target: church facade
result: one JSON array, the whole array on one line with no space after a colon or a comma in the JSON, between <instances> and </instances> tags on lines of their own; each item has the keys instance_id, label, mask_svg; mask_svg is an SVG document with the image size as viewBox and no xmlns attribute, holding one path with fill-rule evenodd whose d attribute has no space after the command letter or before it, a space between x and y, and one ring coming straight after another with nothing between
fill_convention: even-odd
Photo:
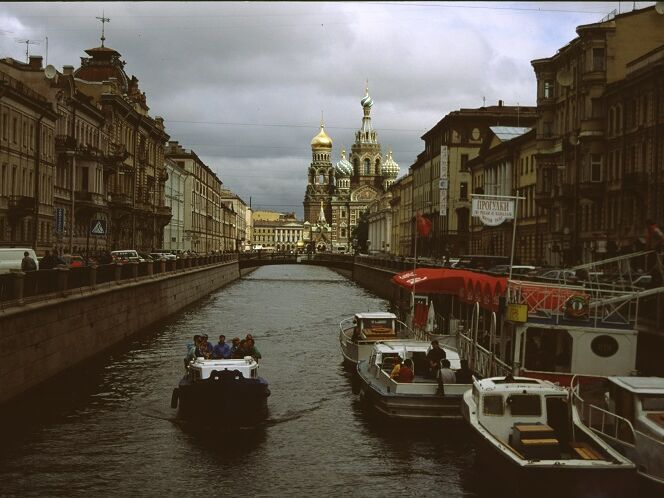
<instances>
[{"instance_id":1,"label":"church facade","mask_svg":"<svg viewBox=\"0 0 664 498\"><path fill-rule=\"evenodd\" d=\"M376 133L371 122L371 109L374 103L367 89L361 103L363 114L361 127L355 134L355 142L351 145L350 155L346 157L346 149L342 150L340 160L333 166L331 157L333 144L332 140L326 133L322 122L319 133L311 140L312 158L308 171L308 181L303 204L305 226L319 227L321 232L326 232L327 237L317 237L314 251L352 252L353 247L353 232L366 208L371 202L386 192L396 179L399 173L399 166L393 159L391 151L383 157Z\"/></svg>"}]
</instances>

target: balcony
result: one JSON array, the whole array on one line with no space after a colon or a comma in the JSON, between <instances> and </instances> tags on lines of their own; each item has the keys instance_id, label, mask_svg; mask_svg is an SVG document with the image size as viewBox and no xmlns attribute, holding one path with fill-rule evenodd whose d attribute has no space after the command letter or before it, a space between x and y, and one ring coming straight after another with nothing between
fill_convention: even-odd
<instances>
[{"instance_id":1,"label":"balcony","mask_svg":"<svg viewBox=\"0 0 664 498\"><path fill-rule=\"evenodd\" d=\"M105 207L107 203L106 202L103 195L96 193L85 191L75 191L75 201L77 205L82 206L87 206L95 208L100 207Z\"/></svg>"},{"instance_id":2,"label":"balcony","mask_svg":"<svg viewBox=\"0 0 664 498\"><path fill-rule=\"evenodd\" d=\"M605 119L601 117L590 118L581 120L581 124L580 129L578 136L580 140L596 139L600 139L604 137L605 131Z\"/></svg>"},{"instance_id":3,"label":"balcony","mask_svg":"<svg viewBox=\"0 0 664 498\"><path fill-rule=\"evenodd\" d=\"M588 71L582 74L582 82L592 84L606 84L606 71L602 69L600 70L594 70Z\"/></svg>"},{"instance_id":4,"label":"balcony","mask_svg":"<svg viewBox=\"0 0 664 498\"><path fill-rule=\"evenodd\" d=\"M67 135L56 135L55 140L55 148L57 153L61 153L65 152L74 151L77 149L77 143L74 137Z\"/></svg>"},{"instance_id":5,"label":"balcony","mask_svg":"<svg viewBox=\"0 0 664 498\"><path fill-rule=\"evenodd\" d=\"M638 192L645 192L646 186L648 182L648 178L646 173L642 172L632 172L623 174L622 185L624 190L628 190Z\"/></svg>"},{"instance_id":6,"label":"balcony","mask_svg":"<svg viewBox=\"0 0 664 498\"><path fill-rule=\"evenodd\" d=\"M8 213L10 218L15 219L19 219L34 213L35 201L34 197L22 196L10 196L8 204Z\"/></svg>"},{"instance_id":7,"label":"balcony","mask_svg":"<svg viewBox=\"0 0 664 498\"><path fill-rule=\"evenodd\" d=\"M112 193L110 197L111 197L111 203L121 207L131 207L133 204L131 196L127 194L117 193Z\"/></svg>"},{"instance_id":8,"label":"balcony","mask_svg":"<svg viewBox=\"0 0 664 498\"><path fill-rule=\"evenodd\" d=\"M597 182L586 180L582 180L578 185L579 193L580 197L591 199L596 199L602 197L604 193L605 189L605 184L602 182Z\"/></svg>"}]
</instances>

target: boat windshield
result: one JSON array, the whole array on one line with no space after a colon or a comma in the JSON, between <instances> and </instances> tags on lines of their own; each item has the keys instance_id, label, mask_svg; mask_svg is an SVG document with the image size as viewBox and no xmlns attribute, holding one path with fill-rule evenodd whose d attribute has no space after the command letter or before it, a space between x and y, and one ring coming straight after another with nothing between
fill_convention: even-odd
<instances>
[{"instance_id":1,"label":"boat windshield","mask_svg":"<svg viewBox=\"0 0 664 498\"><path fill-rule=\"evenodd\" d=\"M644 396L642 399L642 409L645 411L664 411L664 396Z\"/></svg>"},{"instance_id":2,"label":"boat windshield","mask_svg":"<svg viewBox=\"0 0 664 498\"><path fill-rule=\"evenodd\" d=\"M510 407L510 411L511 415L528 416L541 416L541 399L539 395L525 394L513 394L508 397L507 403Z\"/></svg>"}]
</instances>

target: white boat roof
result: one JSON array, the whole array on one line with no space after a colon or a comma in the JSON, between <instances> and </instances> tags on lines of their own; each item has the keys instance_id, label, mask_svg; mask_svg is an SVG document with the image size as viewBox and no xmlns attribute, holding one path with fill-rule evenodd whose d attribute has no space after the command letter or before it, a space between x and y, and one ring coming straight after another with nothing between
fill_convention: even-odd
<instances>
[{"instance_id":1,"label":"white boat roof","mask_svg":"<svg viewBox=\"0 0 664 498\"><path fill-rule=\"evenodd\" d=\"M397 318L395 314L387 312L365 312L363 313L359 313L355 314L355 317L361 319L395 319Z\"/></svg>"},{"instance_id":2,"label":"white boat roof","mask_svg":"<svg viewBox=\"0 0 664 498\"><path fill-rule=\"evenodd\" d=\"M631 392L641 394L651 394L664 395L664 378L660 377L645 377L623 376L614 376L609 377L609 381Z\"/></svg>"},{"instance_id":3,"label":"white boat roof","mask_svg":"<svg viewBox=\"0 0 664 498\"><path fill-rule=\"evenodd\" d=\"M199 357L194 361L194 365L198 366L209 367L222 367L227 368L252 366L257 365L256 361L253 357L249 356L245 356L244 358L230 359L206 359Z\"/></svg>"},{"instance_id":4,"label":"white boat roof","mask_svg":"<svg viewBox=\"0 0 664 498\"><path fill-rule=\"evenodd\" d=\"M507 393L557 395L568 394L565 388L544 380L524 377L514 377L514 381L505 382L505 377L493 377L476 381L479 390L485 392Z\"/></svg>"},{"instance_id":5,"label":"white boat roof","mask_svg":"<svg viewBox=\"0 0 664 498\"><path fill-rule=\"evenodd\" d=\"M374 351L384 354L404 352L404 350L412 352L422 352L426 353L430 348L432 344L428 341L408 340L390 340L386 341L376 342L374 345ZM447 348L441 347L445 351L447 359L451 361L460 359L459 358L458 352Z\"/></svg>"}]
</instances>

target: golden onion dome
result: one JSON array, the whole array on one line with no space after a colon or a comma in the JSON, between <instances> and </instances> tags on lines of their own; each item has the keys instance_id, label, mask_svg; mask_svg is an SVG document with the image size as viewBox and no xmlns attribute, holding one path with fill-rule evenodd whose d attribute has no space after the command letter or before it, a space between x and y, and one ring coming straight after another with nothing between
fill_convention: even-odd
<instances>
[{"instance_id":1,"label":"golden onion dome","mask_svg":"<svg viewBox=\"0 0 664 498\"><path fill-rule=\"evenodd\" d=\"M312 139L311 144L312 149L332 149L332 139L325 133L323 124L321 124L320 130L318 134Z\"/></svg>"}]
</instances>

